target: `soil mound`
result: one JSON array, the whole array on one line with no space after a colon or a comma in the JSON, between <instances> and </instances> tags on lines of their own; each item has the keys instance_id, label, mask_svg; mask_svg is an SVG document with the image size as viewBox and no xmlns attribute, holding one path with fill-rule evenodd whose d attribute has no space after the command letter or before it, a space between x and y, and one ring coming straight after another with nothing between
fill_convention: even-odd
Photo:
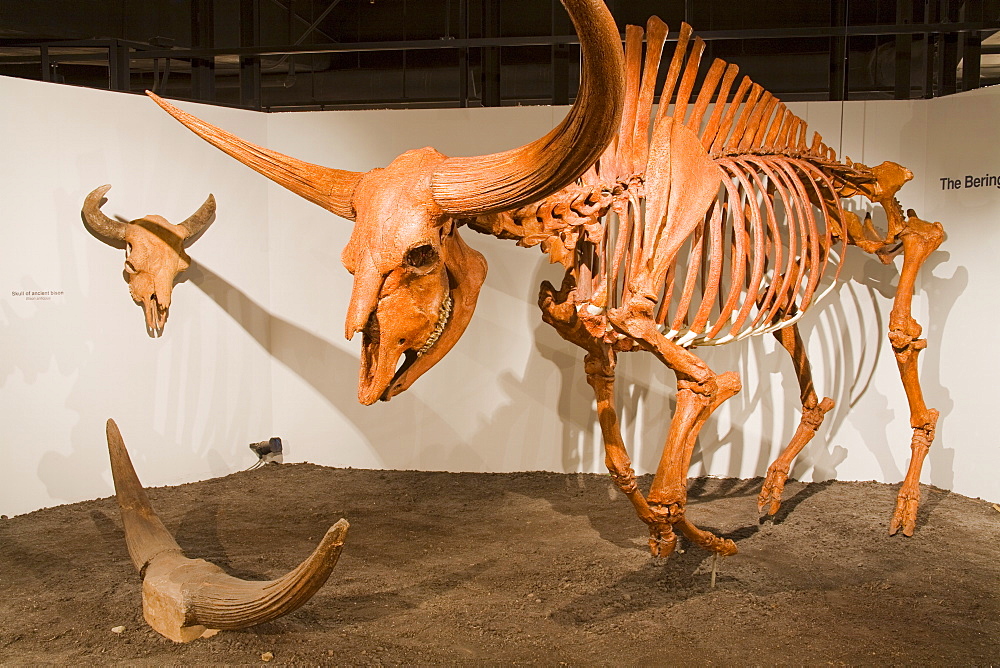
<instances>
[{"instance_id":1,"label":"soil mound","mask_svg":"<svg viewBox=\"0 0 1000 668\"><path fill-rule=\"evenodd\" d=\"M908 664L995 665L1000 663L1000 514L988 503L925 486L916 536L889 538L886 527L894 505L895 486L873 483L788 483L784 506L773 523L757 521L756 498L761 480L699 479L692 481L689 518L736 541L741 553L719 562L716 588L709 587L713 558L694 546L664 561L648 556L645 529L606 475L549 473L471 474L345 470L301 464L275 465L194 484L148 490L153 506L189 556L209 559L241 578L266 579L285 573L309 553L328 527L342 516L352 522L346 548L328 584L303 608L274 622L177 646L146 627L141 615L141 583L128 558L113 497L42 510L0 522L0 664L217 664L326 665L642 665Z\"/></svg>"}]
</instances>

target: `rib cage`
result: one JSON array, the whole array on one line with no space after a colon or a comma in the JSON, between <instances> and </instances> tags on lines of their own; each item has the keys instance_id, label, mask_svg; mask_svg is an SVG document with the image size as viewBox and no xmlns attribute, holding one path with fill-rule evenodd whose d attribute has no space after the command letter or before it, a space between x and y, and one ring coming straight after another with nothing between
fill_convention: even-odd
<instances>
[{"instance_id":1,"label":"rib cage","mask_svg":"<svg viewBox=\"0 0 1000 668\"><path fill-rule=\"evenodd\" d=\"M591 243L577 244L575 271L579 298L588 299L593 309L614 308L641 296L656 302L655 320L667 337L685 346L716 345L781 328L797 320L821 295L816 291L838 271L844 253L833 246L845 236L835 232L843 214L838 195L842 173L853 167L836 162L836 153L817 135L806 145L806 123L745 75L733 91L738 68L717 58L707 69L700 66L705 44L683 23L659 97L659 108L652 107L667 26L654 16L647 25L645 60L642 55L643 29L629 25L626 35L626 105L619 136L594 168L583 177L583 186L611 190L616 196L599 235L580 235ZM677 224L667 230L665 215L670 189L685 186L676 176L686 166L670 160L673 125L682 124L699 138L706 158L721 170L721 185L704 215L699 214L679 242ZM691 96L700 77L700 92L692 103Z\"/></svg>"},{"instance_id":2,"label":"rib cage","mask_svg":"<svg viewBox=\"0 0 1000 668\"><path fill-rule=\"evenodd\" d=\"M717 161L725 174L723 188L703 222L697 226L668 265L662 281L652 287L659 288L656 319L667 338L683 345L716 345L770 331L793 322L815 301L817 289L830 264L832 235L823 220L806 201L800 189L814 183L804 178L794 160L748 156L741 158L724 158Z\"/></svg>"},{"instance_id":3,"label":"rib cage","mask_svg":"<svg viewBox=\"0 0 1000 668\"><path fill-rule=\"evenodd\" d=\"M659 107L653 107L667 26L654 16L645 30L629 25L626 32L626 99L619 133L597 163L576 183L539 202L511 211L465 220L475 229L528 247L537 245L572 274L576 286L575 301L595 315L642 299L652 303L656 323L667 338L685 346L716 345L776 330L794 322L835 285L848 241L847 220L839 198L861 193L874 202L879 189L873 169L847 159L842 163L816 132L806 144L806 124L772 95L744 75L736 84L738 68L717 58L707 69L700 66L705 44L683 23L659 95ZM706 186L710 187L702 209L685 208L685 196ZM700 91L692 103L691 97L700 78Z\"/></svg>"}]
</instances>

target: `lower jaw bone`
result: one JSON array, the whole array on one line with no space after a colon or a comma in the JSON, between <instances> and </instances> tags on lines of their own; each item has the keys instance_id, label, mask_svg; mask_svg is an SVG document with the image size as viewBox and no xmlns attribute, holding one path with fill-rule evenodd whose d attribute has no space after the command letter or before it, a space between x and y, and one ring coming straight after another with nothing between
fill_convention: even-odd
<instances>
[{"instance_id":1,"label":"lower jaw bone","mask_svg":"<svg viewBox=\"0 0 1000 668\"><path fill-rule=\"evenodd\" d=\"M296 568L281 578L268 581L245 581L228 575L219 567L204 560L188 558L155 514L137 477L116 424L110 419L107 425L107 435L117 499L121 510L127 546L133 563L143 576L143 616L153 629L175 642L188 642L213 635L220 630L239 629L269 621L295 610L309 600L327 580L341 553L349 524L343 518L329 529L317 548Z\"/></svg>"}]
</instances>

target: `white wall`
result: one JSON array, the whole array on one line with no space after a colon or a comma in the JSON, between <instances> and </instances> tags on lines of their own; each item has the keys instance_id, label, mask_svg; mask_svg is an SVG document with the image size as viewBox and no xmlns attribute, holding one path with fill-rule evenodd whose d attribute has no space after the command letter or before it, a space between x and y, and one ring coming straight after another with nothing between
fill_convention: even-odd
<instances>
[{"instance_id":1,"label":"white wall","mask_svg":"<svg viewBox=\"0 0 1000 668\"><path fill-rule=\"evenodd\" d=\"M0 97L37 101L18 109L4 108L0 190L10 220L39 221L17 229L17 254L0 264L0 322L5 352L0 399L15 487L0 489L0 512L9 513L110 493L102 426L106 416L118 418L145 483L169 484L223 474L248 465L246 443L279 434L285 442L286 461L394 469L603 471L603 453L579 352L541 322L535 302L539 282L562 277L537 251L465 231L466 240L487 256L491 269L473 322L455 349L407 392L389 402L363 408L356 400L359 342L342 338L351 279L339 262L351 225L269 182L200 141L144 98L0 79ZM967 331L981 331L994 321L979 314L991 301L993 261L987 252L1000 204L998 189L942 193L938 179L948 173L989 171L1000 92L989 90L933 101L792 104L837 152L872 165L889 158L911 167L918 177L899 194L904 206L945 224L950 239L927 264L913 309L929 340L921 372L928 403L942 411L937 440L925 466L924 481L975 496L1000 498L992 471L1000 470L1000 453L985 437L989 380L1000 368L995 353L971 346ZM885 330L898 270L852 249L843 275L853 279L802 322L820 390L839 403L792 473L801 479L902 479L909 454L908 412ZM305 160L359 171L382 165L407 148L431 145L448 155L468 155L508 148L540 136L557 122L566 109L529 108L337 112L271 115L180 105L246 138ZM219 200L219 218L190 252L198 265L178 288L163 340L148 340L119 273L123 255L87 234L79 220L79 206L88 190L107 182L115 184L105 211L132 217L155 212L174 220L186 217L212 188ZM713 369L740 371L745 386L704 431L692 472L744 476L760 475L793 432L798 420L797 387L786 355L767 338L702 351ZM621 357L619 399L638 471L654 469L669 421L674 379L651 356L641 353ZM5 295L33 284L43 288L58 274L65 303L28 304ZM184 201L168 201L163 192L185 193Z\"/></svg>"},{"instance_id":2,"label":"white wall","mask_svg":"<svg viewBox=\"0 0 1000 668\"><path fill-rule=\"evenodd\" d=\"M1000 187L942 190L940 178L965 179L966 175L1000 174L1000 86L932 101L927 122L928 163L925 177L927 217L944 222L948 237L923 284L932 313L928 336L942 341L941 347L927 355L925 377L936 390L936 400L943 413L938 433L944 447L930 455L940 471L935 481L941 486L995 501L1000 500L1000 452L994 430L995 384L1000 374L1000 351L990 333L1000 327L998 288L1000 284L1000 265L995 254L1000 246Z\"/></svg>"},{"instance_id":3,"label":"white wall","mask_svg":"<svg viewBox=\"0 0 1000 668\"><path fill-rule=\"evenodd\" d=\"M490 272L472 326L444 361L391 403L362 408L355 399L358 343L341 339L351 279L339 264L339 253L350 233L349 224L274 186L271 199L274 336L275 430L284 436L290 458L326 464L398 469L603 471L603 450L593 414L593 397L582 373L581 354L542 323L534 302L541 279L557 282L562 274L537 252L466 231L465 238L488 257ZM992 263L992 258L974 248L958 250L954 240L967 223L938 202L938 150L961 157L964 144L997 145L998 130L953 122L947 135L936 131L942 116L964 117L964 107L981 104L968 95L943 100L899 102L804 103L790 105L840 153L871 165L890 159L912 168L917 177L900 192L904 206L945 224L953 238L929 262L919 284L913 313L925 326L930 345L922 357L924 390L929 404L942 410L937 440L924 468L923 481L975 495L1000 497L992 474L1000 462L998 451L969 443L983 421L972 414L950 417L966 391L969 406L983 403L981 386L945 381L944 360L970 350L964 336L945 331L957 303L975 304L989 294L990 283L974 285L965 279L975 262ZM850 280L800 324L813 360L818 389L839 403L792 472L797 478L902 480L908 462L911 431L906 400L885 334L898 269L851 248L843 275ZM384 165L403 150L431 144L447 155L478 154L528 142L556 124L565 109L515 108L504 109L338 112L274 115L269 122L270 147L313 161L354 171ZM745 391L727 404L704 432L692 472L742 476L760 475L795 431L798 421L797 386L786 354L769 337L701 352L716 371L736 369L744 379ZM654 470L672 409L673 378L645 353L622 357L618 387L627 436L639 471ZM988 212L1000 214L1000 193L990 192ZM1000 90L978 94L1000 101Z\"/></svg>"},{"instance_id":4,"label":"white wall","mask_svg":"<svg viewBox=\"0 0 1000 668\"><path fill-rule=\"evenodd\" d=\"M265 188L248 186L243 167L198 141L145 97L0 78L0 208L5 232L0 264L0 405L2 472L0 479L0 513L7 514L113 494L103 423L111 416L118 421L142 481L149 485L175 484L225 474L252 463L247 444L271 436L270 379L266 319L239 302L230 284L262 305L268 304L268 261ZM154 212L178 223L196 210L211 191L219 201L216 220L188 250L195 264L174 291L172 309L161 340L147 337L141 308L132 302L122 275L124 251L102 243L84 227L80 212L84 198L95 186L112 183L104 212L131 220ZM266 141L266 119L253 113L205 107L197 112L257 141ZM11 292L62 291L65 296L31 302ZM234 316L219 305L232 305Z\"/></svg>"}]
</instances>

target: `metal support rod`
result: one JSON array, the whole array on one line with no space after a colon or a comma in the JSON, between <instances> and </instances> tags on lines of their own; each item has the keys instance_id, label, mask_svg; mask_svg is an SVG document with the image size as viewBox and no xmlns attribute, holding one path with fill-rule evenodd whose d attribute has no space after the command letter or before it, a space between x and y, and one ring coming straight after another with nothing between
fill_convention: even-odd
<instances>
[{"instance_id":1,"label":"metal support rod","mask_svg":"<svg viewBox=\"0 0 1000 668\"><path fill-rule=\"evenodd\" d=\"M566 45L558 45L553 48L553 86L552 105L570 105L570 47Z\"/></svg>"},{"instance_id":2,"label":"metal support rod","mask_svg":"<svg viewBox=\"0 0 1000 668\"><path fill-rule=\"evenodd\" d=\"M500 46L489 46L483 49L482 60L482 104L487 107L500 106L501 99L500 90ZM500 34L500 11L499 0L483 0L483 33L485 38L498 38Z\"/></svg>"},{"instance_id":3,"label":"metal support rod","mask_svg":"<svg viewBox=\"0 0 1000 668\"><path fill-rule=\"evenodd\" d=\"M230 55L245 56L371 52L405 50L477 48L516 46L578 45L580 41L576 35L504 37L443 40L439 39L365 42L327 44L263 46L250 48L202 48L165 50L161 49L148 49L136 52L132 58L171 57L177 59L202 58ZM862 36L893 36L899 34L994 32L1000 30L1000 19L995 21L948 24L914 24L909 26L881 25L787 28L751 30L723 30L699 32L698 36L706 41L744 39L836 38ZM669 35L668 41L676 41L678 35L675 31Z\"/></svg>"},{"instance_id":4,"label":"metal support rod","mask_svg":"<svg viewBox=\"0 0 1000 668\"><path fill-rule=\"evenodd\" d=\"M293 46L300 46L310 34L342 0L332 0L328 7L321 14L294 43ZM292 54L286 54L273 66L268 69L276 69L285 63ZM291 13L288 18L291 24ZM291 30L291 25L288 29Z\"/></svg>"},{"instance_id":5,"label":"metal support rod","mask_svg":"<svg viewBox=\"0 0 1000 668\"><path fill-rule=\"evenodd\" d=\"M292 12L292 19L305 26L309 26L310 22L293 10L291 0L286 4L278 0L269 0L272 4L287 12ZM312 26L311 30L313 30L326 39L332 42L336 42L337 40L327 33Z\"/></svg>"},{"instance_id":6,"label":"metal support rod","mask_svg":"<svg viewBox=\"0 0 1000 668\"><path fill-rule=\"evenodd\" d=\"M965 34L963 38L962 61L963 65L962 90L968 90L978 88L980 84L982 43L981 34ZM984 7L983 0L966 0L963 7L964 13L962 20L976 19L982 20L984 16Z\"/></svg>"},{"instance_id":7,"label":"metal support rod","mask_svg":"<svg viewBox=\"0 0 1000 668\"><path fill-rule=\"evenodd\" d=\"M570 105L570 46L559 44L551 47L552 74L552 105ZM558 0L551 0L550 6L552 34L560 34L572 29L572 23Z\"/></svg>"},{"instance_id":8,"label":"metal support rod","mask_svg":"<svg viewBox=\"0 0 1000 668\"><path fill-rule=\"evenodd\" d=\"M241 105L255 109L260 109L262 104L261 93L261 67L259 58L251 57L240 57L239 62L240 99ZM240 0L240 46L254 46L260 44L260 0Z\"/></svg>"},{"instance_id":9,"label":"metal support rod","mask_svg":"<svg viewBox=\"0 0 1000 668\"><path fill-rule=\"evenodd\" d=\"M913 35L899 35L895 36L894 93L894 99L909 99L911 86L912 51ZM913 0L898 0L897 7L896 23L905 25L913 22Z\"/></svg>"},{"instance_id":10,"label":"metal support rod","mask_svg":"<svg viewBox=\"0 0 1000 668\"><path fill-rule=\"evenodd\" d=\"M928 31L923 34L925 43L923 65L924 70L923 93L924 100L934 97L934 75L935 63L940 45L940 35ZM938 21L937 6L935 0L924 0L925 10L924 20L928 23Z\"/></svg>"},{"instance_id":11,"label":"metal support rod","mask_svg":"<svg viewBox=\"0 0 1000 668\"><path fill-rule=\"evenodd\" d=\"M128 46L118 40L112 40L108 49L109 65L109 89L119 91L130 91L130 60L128 52Z\"/></svg>"},{"instance_id":12,"label":"metal support rod","mask_svg":"<svg viewBox=\"0 0 1000 668\"><path fill-rule=\"evenodd\" d=\"M946 33L941 36L941 55L939 59L939 67L938 78L940 89L939 95L954 94L957 90L957 71L959 47L958 33ZM958 0L940 0L941 14L941 21L957 21Z\"/></svg>"},{"instance_id":13,"label":"metal support rod","mask_svg":"<svg viewBox=\"0 0 1000 668\"><path fill-rule=\"evenodd\" d=\"M197 48L209 48L214 47L214 0L191 0L191 24L192 44ZM200 56L191 61L191 71L192 99L215 100L215 65L214 56Z\"/></svg>"},{"instance_id":14,"label":"metal support rod","mask_svg":"<svg viewBox=\"0 0 1000 668\"><path fill-rule=\"evenodd\" d=\"M459 104L461 108L465 108L469 106L469 80L470 76L469 55L469 51L468 47L463 47L458 50L459 62ZM464 40L468 40L469 34L469 0L459 0L459 10L458 31L459 39Z\"/></svg>"},{"instance_id":15,"label":"metal support rod","mask_svg":"<svg viewBox=\"0 0 1000 668\"><path fill-rule=\"evenodd\" d=\"M298 45L305 41L306 37L318 27L318 26L342 0L332 0L328 6L312 24L307 29L295 44Z\"/></svg>"},{"instance_id":16,"label":"metal support rod","mask_svg":"<svg viewBox=\"0 0 1000 668\"><path fill-rule=\"evenodd\" d=\"M829 100L847 100L849 84L848 79L849 70L848 65L848 38L846 34L839 36L831 37L830 54L830 61ZM848 23L848 0L831 0L831 22L834 27L846 27Z\"/></svg>"},{"instance_id":17,"label":"metal support rod","mask_svg":"<svg viewBox=\"0 0 1000 668\"><path fill-rule=\"evenodd\" d=\"M41 76L42 81L48 82L52 81L52 65L49 58L49 51L48 46L44 45L40 47L40 54Z\"/></svg>"}]
</instances>

